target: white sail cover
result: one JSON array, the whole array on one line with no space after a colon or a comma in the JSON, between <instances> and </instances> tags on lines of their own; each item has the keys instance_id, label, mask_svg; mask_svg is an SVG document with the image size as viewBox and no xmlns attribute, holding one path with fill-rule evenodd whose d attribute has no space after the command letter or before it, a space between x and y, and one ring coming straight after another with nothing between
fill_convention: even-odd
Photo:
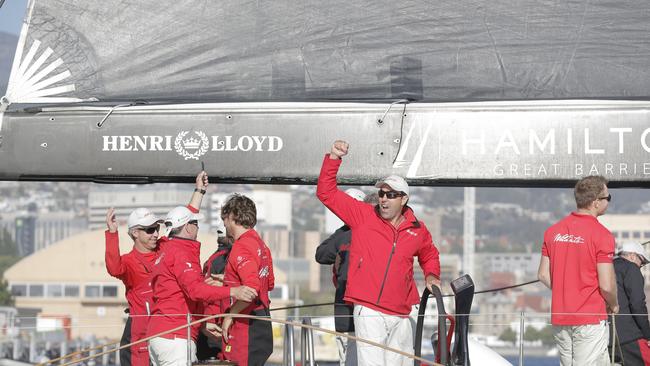
<instances>
[{"instance_id":1,"label":"white sail cover","mask_svg":"<svg viewBox=\"0 0 650 366\"><path fill-rule=\"evenodd\" d=\"M409 98L425 102L591 98L644 99L650 96L650 4L647 0L501 0L489 1L357 0L302 1L273 0L187 1L149 0L31 0L5 101L16 103L99 101L200 102L374 100Z\"/></svg>"}]
</instances>

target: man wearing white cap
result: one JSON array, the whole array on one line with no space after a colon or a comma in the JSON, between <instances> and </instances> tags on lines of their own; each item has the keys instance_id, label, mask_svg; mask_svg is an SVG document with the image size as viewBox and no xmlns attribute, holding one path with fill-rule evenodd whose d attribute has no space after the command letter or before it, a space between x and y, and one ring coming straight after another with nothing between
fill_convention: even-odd
<instances>
[{"instance_id":1,"label":"man wearing white cap","mask_svg":"<svg viewBox=\"0 0 650 366\"><path fill-rule=\"evenodd\" d=\"M357 336L397 349L407 351L413 351L413 329L408 315L413 305L419 302L419 296L414 279L413 257L417 256L425 276L426 286L431 290L433 286L439 286L440 267L439 254L425 225L416 218L411 208L407 206L409 195L409 186L403 178L393 175L377 181L379 204L374 206L359 202L337 188L336 176L343 157L348 153L349 144L343 141L336 141L332 146L329 154L325 156L318 181L317 197L351 229L352 235L349 254L348 280L344 298L346 302L354 304L354 325ZM413 361L407 357L359 342L357 346L358 365L399 365L410 365Z\"/></svg>"},{"instance_id":2,"label":"man wearing white cap","mask_svg":"<svg viewBox=\"0 0 650 366\"><path fill-rule=\"evenodd\" d=\"M650 324L648 320L643 276L640 269L649 262L647 255L641 244L634 242L628 242L621 245L613 262L616 275L619 313L616 317L616 330L617 340L616 347L618 360L626 366L635 365L650 365Z\"/></svg>"},{"instance_id":3,"label":"man wearing white cap","mask_svg":"<svg viewBox=\"0 0 650 366\"><path fill-rule=\"evenodd\" d=\"M126 296L129 306L129 315L121 341L121 345L129 344L145 337L147 330L149 315L153 304L151 284L151 274L153 266L158 254L159 244L163 241L159 233L159 226L163 221L147 208L138 208L130 214L127 221L128 233L134 243L132 251L124 255L120 255L118 229L114 208L109 208L106 217L107 231L105 232L106 248L105 257L106 267L109 274L123 281L126 289ZM146 342L135 345L120 352L120 362L122 366L149 366L149 355ZM207 176L206 172L200 172L196 178L196 188L187 207L198 212L207 183Z\"/></svg>"},{"instance_id":4,"label":"man wearing white cap","mask_svg":"<svg viewBox=\"0 0 650 366\"><path fill-rule=\"evenodd\" d=\"M203 214L193 212L183 205L170 210L164 222L170 231L168 235L169 239L162 248L153 268L152 277L152 284L154 303L151 316L156 320L149 323L147 336L156 335L187 323L186 314L196 314L200 312L202 302L216 303L231 296L239 300L250 301L258 294L255 290L247 286L231 287L212 286L204 282L200 260L200 243L197 239L199 221L203 219ZM181 329L149 340L149 351L154 365L181 365L187 363L187 329ZM196 362L196 342L200 327L196 326L191 328L191 359Z\"/></svg>"}]
</instances>

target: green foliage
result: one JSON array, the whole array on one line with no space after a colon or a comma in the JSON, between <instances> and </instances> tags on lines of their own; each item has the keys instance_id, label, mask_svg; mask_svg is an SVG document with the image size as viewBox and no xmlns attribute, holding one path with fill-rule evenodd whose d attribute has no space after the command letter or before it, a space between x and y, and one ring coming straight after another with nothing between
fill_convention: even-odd
<instances>
[{"instance_id":1,"label":"green foliage","mask_svg":"<svg viewBox=\"0 0 650 366\"><path fill-rule=\"evenodd\" d=\"M547 325L546 327L542 328L539 332L539 340L540 338L543 344L543 345L548 346L555 345L555 342L553 328L551 325Z\"/></svg>"},{"instance_id":2,"label":"green foliage","mask_svg":"<svg viewBox=\"0 0 650 366\"><path fill-rule=\"evenodd\" d=\"M7 282L2 278L5 271L20 259L17 254L17 250L15 242L12 239L10 234L6 229L0 230L0 306L14 306L14 300L12 296Z\"/></svg>"},{"instance_id":3,"label":"green foliage","mask_svg":"<svg viewBox=\"0 0 650 366\"><path fill-rule=\"evenodd\" d=\"M517 338L517 334L509 327L503 331L499 337L500 340L513 343L515 342Z\"/></svg>"},{"instance_id":4,"label":"green foliage","mask_svg":"<svg viewBox=\"0 0 650 366\"><path fill-rule=\"evenodd\" d=\"M0 256L18 256L16 245L12 239L10 233L4 227L0 232Z\"/></svg>"},{"instance_id":5,"label":"green foliage","mask_svg":"<svg viewBox=\"0 0 650 366\"><path fill-rule=\"evenodd\" d=\"M0 283L0 306L14 306L14 299L9 288L8 283L4 280L3 279Z\"/></svg>"},{"instance_id":6,"label":"green foliage","mask_svg":"<svg viewBox=\"0 0 650 366\"><path fill-rule=\"evenodd\" d=\"M525 328L524 335L524 340L527 341L535 341L539 339L540 334L538 330L534 327L529 325Z\"/></svg>"}]
</instances>

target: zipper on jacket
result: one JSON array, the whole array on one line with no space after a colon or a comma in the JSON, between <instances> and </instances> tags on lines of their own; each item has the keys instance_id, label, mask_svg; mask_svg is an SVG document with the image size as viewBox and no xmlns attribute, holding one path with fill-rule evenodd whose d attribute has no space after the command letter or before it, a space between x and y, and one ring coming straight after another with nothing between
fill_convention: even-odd
<instances>
[{"instance_id":1,"label":"zipper on jacket","mask_svg":"<svg viewBox=\"0 0 650 366\"><path fill-rule=\"evenodd\" d=\"M390 255L387 263L386 268L383 279L378 297L376 304L379 305L380 299L384 289L385 283L388 273L392 259L393 255L395 251L397 239L397 234L395 234L394 240Z\"/></svg>"}]
</instances>

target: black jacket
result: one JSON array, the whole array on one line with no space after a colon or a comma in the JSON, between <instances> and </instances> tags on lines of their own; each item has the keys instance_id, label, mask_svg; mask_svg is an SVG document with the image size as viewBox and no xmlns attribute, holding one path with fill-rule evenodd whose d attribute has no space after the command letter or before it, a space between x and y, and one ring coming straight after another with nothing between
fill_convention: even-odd
<instances>
[{"instance_id":1,"label":"black jacket","mask_svg":"<svg viewBox=\"0 0 650 366\"><path fill-rule=\"evenodd\" d=\"M650 340L650 325L647 314L646 299L644 289L644 279L640 269L637 265L623 258L620 257L613 260L616 276L619 307L619 315L616 316L616 329L619 342L623 344L642 339ZM634 316L625 314L644 314Z\"/></svg>"},{"instance_id":2,"label":"black jacket","mask_svg":"<svg viewBox=\"0 0 650 366\"><path fill-rule=\"evenodd\" d=\"M318 263L332 266L335 262L337 254L341 257L341 262L339 268L334 274L336 283L335 302L335 330L341 332L349 332L354 331L354 326L352 317L353 307L344 303L343 299L345 292L347 282L348 266L349 262L348 257L349 252L348 250L351 239L351 232L349 227L345 225L338 229L318 246L316 250L315 258Z\"/></svg>"}]
</instances>

